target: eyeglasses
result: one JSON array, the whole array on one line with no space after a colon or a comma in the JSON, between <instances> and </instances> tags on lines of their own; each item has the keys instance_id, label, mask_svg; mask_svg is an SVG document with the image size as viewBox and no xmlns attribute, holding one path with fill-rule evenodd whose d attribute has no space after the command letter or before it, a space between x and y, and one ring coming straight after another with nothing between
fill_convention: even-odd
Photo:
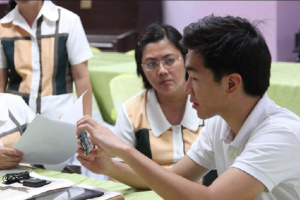
<instances>
[{"instance_id":1,"label":"eyeglasses","mask_svg":"<svg viewBox=\"0 0 300 200\"><path fill-rule=\"evenodd\" d=\"M164 67L168 69L169 68L173 67L176 61L180 60L181 59L183 58L181 56L177 58L170 58L159 61L154 61L142 64L141 64L147 71L151 71L159 68L160 67L160 63L162 63Z\"/></svg>"}]
</instances>

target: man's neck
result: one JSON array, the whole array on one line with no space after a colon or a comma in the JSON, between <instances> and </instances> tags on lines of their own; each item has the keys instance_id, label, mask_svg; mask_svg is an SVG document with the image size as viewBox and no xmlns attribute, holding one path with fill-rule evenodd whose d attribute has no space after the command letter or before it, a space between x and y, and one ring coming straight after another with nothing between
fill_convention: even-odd
<instances>
[{"instance_id":1,"label":"man's neck","mask_svg":"<svg viewBox=\"0 0 300 200\"><path fill-rule=\"evenodd\" d=\"M43 3L43 1L39 1L39 3L38 3L33 6L30 5L30 8L28 4L26 5L18 4L18 7L19 11L21 14L25 19L29 26L32 28L32 26L34 22L42 7Z\"/></svg>"},{"instance_id":2,"label":"man's neck","mask_svg":"<svg viewBox=\"0 0 300 200\"><path fill-rule=\"evenodd\" d=\"M237 99L228 106L228 108L221 116L227 123L233 132L234 134L234 139L238 133L248 117L251 113L258 102L261 98L262 97L253 97L246 95L239 99Z\"/></svg>"}]
</instances>

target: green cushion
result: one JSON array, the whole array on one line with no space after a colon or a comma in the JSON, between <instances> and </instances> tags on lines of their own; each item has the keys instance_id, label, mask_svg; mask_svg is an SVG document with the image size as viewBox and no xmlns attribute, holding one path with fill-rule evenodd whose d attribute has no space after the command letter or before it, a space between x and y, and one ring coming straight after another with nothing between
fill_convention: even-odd
<instances>
[{"instance_id":1,"label":"green cushion","mask_svg":"<svg viewBox=\"0 0 300 200\"><path fill-rule=\"evenodd\" d=\"M300 80L299 76L300 72L300 63L286 62L273 62L271 69L271 75L270 86L267 92L269 98L273 100L276 104L282 107L286 108L290 110L299 116L300 116L300 105L299 107L300 99Z\"/></svg>"}]
</instances>

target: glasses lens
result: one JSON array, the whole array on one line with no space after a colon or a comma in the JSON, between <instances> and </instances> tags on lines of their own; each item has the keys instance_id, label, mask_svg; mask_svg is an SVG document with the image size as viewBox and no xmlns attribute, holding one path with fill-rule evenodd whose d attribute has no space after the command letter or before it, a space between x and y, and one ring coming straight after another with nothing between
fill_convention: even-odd
<instances>
[{"instance_id":1,"label":"glasses lens","mask_svg":"<svg viewBox=\"0 0 300 200\"><path fill-rule=\"evenodd\" d=\"M148 62L150 63L145 63L145 65L144 65L147 70L152 70L158 67L158 63L156 62Z\"/></svg>"},{"instance_id":2,"label":"glasses lens","mask_svg":"<svg viewBox=\"0 0 300 200\"><path fill-rule=\"evenodd\" d=\"M163 60L163 64L166 66L171 66L175 63L176 59L174 58L168 58L170 59Z\"/></svg>"}]
</instances>

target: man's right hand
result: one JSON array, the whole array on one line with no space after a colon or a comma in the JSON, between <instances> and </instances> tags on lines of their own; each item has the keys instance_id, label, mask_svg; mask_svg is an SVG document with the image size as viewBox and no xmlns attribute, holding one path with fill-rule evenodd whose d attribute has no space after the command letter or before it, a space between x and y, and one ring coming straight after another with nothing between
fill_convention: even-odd
<instances>
[{"instance_id":1,"label":"man's right hand","mask_svg":"<svg viewBox=\"0 0 300 200\"><path fill-rule=\"evenodd\" d=\"M87 115L80 119L77 123L77 130L76 135L79 135L82 130L86 130L89 134L92 142L93 144L98 146L100 148L97 152L98 156L99 154L100 153L106 155L112 158L117 157L118 157L124 160L122 156L126 156L127 155L127 151L133 147L129 145L128 144L121 140L111 131L106 127L105 126L100 124L91 117Z\"/></svg>"},{"instance_id":2,"label":"man's right hand","mask_svg":"<svg viewBox=\"0 0 300 200\"><path fill-rule=\"evenodd\" d=\"M97 174L107 174L107 171L113 163L112 159L104 152L102 151L96 146L96 148L92 150L89 154L90 155L85 155L85 154L84 150L80 147L75 151L78 153L77 160L86 168L90 171Z\"/></svg>"},{"instance_id":3,"label":"man's right hand","mask_svg":"<svg viewBox=\"0 0 300 200\"><path fill-rule=\"evenodd\" d=\"M0 147L0 169L7 169L12 168L18 165L23 159L23 152L13 149L4 147Z\"/></svg>"}]
</instances>

